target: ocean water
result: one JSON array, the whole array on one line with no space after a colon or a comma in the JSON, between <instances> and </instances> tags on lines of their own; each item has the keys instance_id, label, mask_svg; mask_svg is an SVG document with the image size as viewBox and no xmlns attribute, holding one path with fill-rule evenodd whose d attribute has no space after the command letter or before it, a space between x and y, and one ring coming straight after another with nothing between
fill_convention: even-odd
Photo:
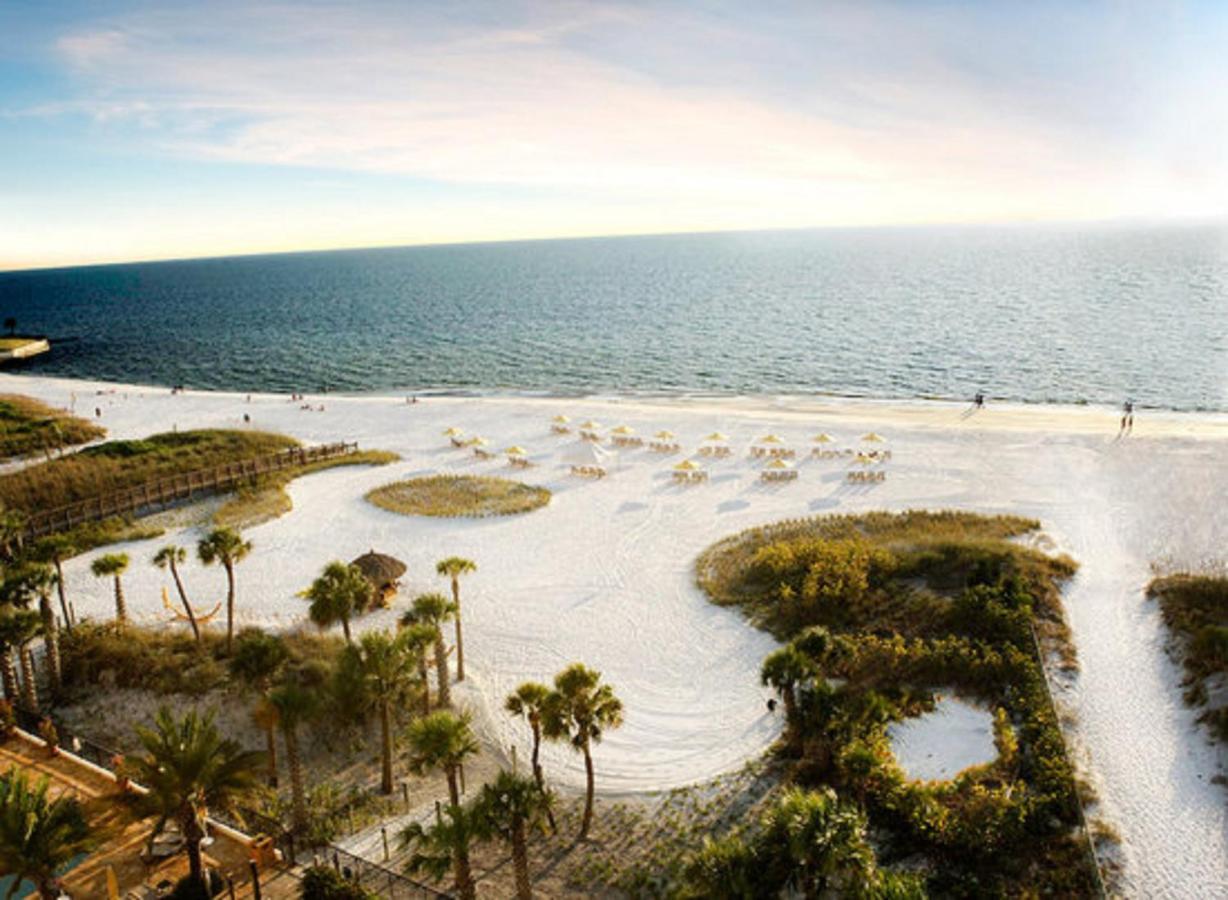
<instances>
[{"instance_id":1,"label":"ocean water","mask_svg":"<svg viewBox=\"0 0 1228 900\"><path fill-rule=\"evenodd\" d=\"M1119 403L1128 396L1144 407L1228 410L1228 227L1027 226L833 230L541 241L276 255L0 273L0 316L17 318L20 330L59 338L51 354L23 366L27 372L239 391L400 390L698 393L820 393L880 397L969 397L980 389L991 397L1030 402Z\"/></svg>"}]
</instances>

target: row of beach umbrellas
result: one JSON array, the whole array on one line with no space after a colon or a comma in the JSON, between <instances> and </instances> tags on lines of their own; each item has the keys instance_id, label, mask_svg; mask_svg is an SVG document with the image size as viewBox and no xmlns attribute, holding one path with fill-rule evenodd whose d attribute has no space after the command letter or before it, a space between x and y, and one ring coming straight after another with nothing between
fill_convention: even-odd
<instances>
[{"instance_id":1,"label":"row of beach umbrellas","mask_svg":"<svg viewBox=\"0 0 1228 900\"><path fill-rule=\"evenodd\" d=\"M754 444L785 444L784 439L773 433L758 439ZM718 431L708 435L702 440L706 442L717 443L727 442L730 437ZM620 425L610 430L611 435L630 436L636 433L634 429L626 425ZM578 425L581 429L592 431L601 430L601 424L590 419ZM864 442L882 442L886 439L875 432L869 432L862 436ZM830 443L835 440L828 433L820 433L811 440L816 443ZM572 421L568 416L561 414L554 416L553 423L564 426ZM673 439L677 436L671 431L663 430L655 433L654 437L660 439Z\"/></svg>"}]
</instances>

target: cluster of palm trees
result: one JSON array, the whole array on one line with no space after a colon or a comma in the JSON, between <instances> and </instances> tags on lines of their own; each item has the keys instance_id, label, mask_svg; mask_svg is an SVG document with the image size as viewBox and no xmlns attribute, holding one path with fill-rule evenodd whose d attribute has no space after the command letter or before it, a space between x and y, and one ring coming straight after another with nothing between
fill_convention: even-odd
<instances>
[{"instance_id":1,"label":"cluster of palm trees","mask_svg":"<svg viewBox=\"0 0 1228 900\"><path fill-rule=\"evenodd\" d=\"M31 712L38 712L39 704L31 645L38 636L43 637L48 682L54 695L61 690L60 627L71 630L77 621L65 593L63 562L79 550L66 535L54 535L41 540L20 555L7 557L0 573L0 666L5 696ZM228 577L227 608L227 652L233 650L235 593L235 566L249 554L252 544L232 529L218 528L206 535L197 545L197 555L204 564L221 563ZM96 577L113 579L116 625L122 628L129 622L122 580L131 562L126 553L108 553L93 560L91 570ZM186 549L170 544L154 555L153 564L170 570L187 617L197 641L203 639L178 568L187 559ZM52 591L58 596L59 619L52 604ZM21 670L20 683L17 677L18 666Z\"/></svg>"}]
</instances>

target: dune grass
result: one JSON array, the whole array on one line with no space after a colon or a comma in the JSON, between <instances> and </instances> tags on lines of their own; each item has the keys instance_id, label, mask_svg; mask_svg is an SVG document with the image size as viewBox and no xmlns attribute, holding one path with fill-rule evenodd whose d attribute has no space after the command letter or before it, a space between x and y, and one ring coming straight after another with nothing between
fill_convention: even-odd
<instances>
[{"instance_id":1,"label":"dune grass","mask_svg":"<svg viewBox=\"0 0 1228 900\"><path fill-rule=\"evenodd\" d=\"M368 492L364 498L383 509L401 514L440 517L484 517L524 513L544 506L550 501L551 493L548 489L496 477L446 476L441 475L407 480L385 485Z\"/></svg>"},{"instance_id":2,"label":"dune grass","mask_svg":"<svg viewBox=\"0 0 1228 900\"><path fill-rule=\"evenodd\" d=\"M68 411L51 407L33 398L12 394L0 394L0 460L7 460L43 453L48 454L69 447L87 443L105 435L105 429L87 420L71 415Z\"/></svg>"},{"instance_id":3,"label":"dune grass","mask_svg":"<svg viewBox=\"0 0 1228 900\"><path fill-rule=\"evenodd\" d=\"M159 434L139 440L111 441L89 447L71 455L42 462L19 471L0 476L0 505L24 512L50 508L166 477L212 466L266 455L298 446L298 441L286 436L259 431L197 430Z\"/></svg>"},{"instance_id":4,"label":"dune grass","mask_svg":"<svg viewBox=\"0 0 1228 900\"><path fill-rule=\"evenodd\" d=\"M1166 625L1177 637L1186 674L1184 683L1186 703L1207 708L1199 716L1219 741L1228 742L1228 705L1224 705L1224 684L1228 671L1228 577L1182 573L1156 579L1148 586L1148 596L1158 601Z\"/></svg>"},{"instance_id":5,"label":"dune grass","mask_svg":"<svg viewBox=\"0 0 1228 900\"><path fill-rule=\"evenodd\" d=\"M240 488L213 513L213 522L218 527L227 527L241 530L275 519L291 511L294 505L285 487L295 478L334 467L357 465L386 465L399 460L399 455L390 451L370 450L331 459L316 461L303 466L285 469L260 479L257 483Z\"/></svg>"}]
</instances>

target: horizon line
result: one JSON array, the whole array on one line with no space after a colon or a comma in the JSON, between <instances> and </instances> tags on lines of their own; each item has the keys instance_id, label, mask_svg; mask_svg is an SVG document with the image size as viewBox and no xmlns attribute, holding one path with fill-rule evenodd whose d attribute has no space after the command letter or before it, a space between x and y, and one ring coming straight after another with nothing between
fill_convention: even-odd
<instances>
[{"instance_id":1,"label":"horizon line","mask_svg":"<svg viewBox=\"0 0 1228 900\"><path fill-rule=\"evenodd\" d=\"M1228 226L1228 216L1193 215L1172 217L1136 216L1049 219L957 220L840 225L787 226L764 228L722 228L673 231L619 232L462 240L451 240L344 245L274 250L258 250L188 256L175 255L87 261L53 265L10 265L0 260L0 276L4 275L152 264L215 261L273 256L287 256L404 249L486 246L551 242L651 238L848 231L857 232L943 228L1000 228L1082 226L1123 227L1203 227Z\"/></svg>"}]
</instances>

